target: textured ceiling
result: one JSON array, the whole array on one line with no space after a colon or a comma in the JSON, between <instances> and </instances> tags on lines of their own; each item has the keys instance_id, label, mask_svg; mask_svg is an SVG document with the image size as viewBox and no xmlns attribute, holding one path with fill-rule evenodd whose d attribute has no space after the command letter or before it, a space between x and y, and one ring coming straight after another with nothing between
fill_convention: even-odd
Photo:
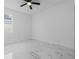
<instances>
[{"instance_id":1,"label":"textured ceiling","mask_svg":"<svg viewBox=\"0 0 79 59\"><path fill-rule=\"evenodd\" d=\"M33 9L34 10L30 10L28 6L20 7L21 4L26 3L22 0L5 0L4 4L5 2L4 6L11 9L22 12L30 14L35 14L48 9L53 7L54 6L66 1L68 0L33 0L31 1L36 1L41 3L41 5L40 6L36 5L32 5Z\"/></svg>"}]
</instances>

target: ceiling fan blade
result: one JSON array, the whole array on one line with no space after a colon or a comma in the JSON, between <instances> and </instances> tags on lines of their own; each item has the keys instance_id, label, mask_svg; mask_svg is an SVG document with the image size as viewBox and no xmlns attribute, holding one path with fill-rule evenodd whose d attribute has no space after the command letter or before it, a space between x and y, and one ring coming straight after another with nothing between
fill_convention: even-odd
<instances>
[{"instance_id":1,"label":"ceiling fan blade","mask_svg":"<svg viewBox=\"0 0 79 59\"><path fill-rule=\"evenodd\" d=\"M36 2L32 2L32 4L40 5L40 3Z\"/></svg>"},{"instance_id":2,"label":"ceiling fan blade","mask_svg":"<svg viewBox=\"0 0 79 59\"><path fill-rule=\"evenodd\" d=\"M22 7L28 4L26 3L19 6Z\"/></svg>"},{"instance_id":3,"label":"ceiling fan blade","mask_svg":"<svg viewBox=\"0 0 79 59\"><path fill-rule=\"evenodd\" d=\"M29 6L31 10L32 10L32 6Z\"/></svg>"}]
</instances>

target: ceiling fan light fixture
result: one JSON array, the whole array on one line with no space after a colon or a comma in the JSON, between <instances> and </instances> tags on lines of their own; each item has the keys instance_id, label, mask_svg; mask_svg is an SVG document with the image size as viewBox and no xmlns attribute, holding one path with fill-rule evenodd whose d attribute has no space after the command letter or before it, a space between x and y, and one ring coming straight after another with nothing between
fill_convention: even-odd
<instances>
[{"instance_id":1,"label":"ceiling fan light fixture","mask_svg":"<svg viewBox=\"0 0 79 59\"><path fill-rule=\"evenodd\" d=\"M25 3L19 6L22 7L26 5L29 6L30 10L32 10L32 4L35 5L40 5L40 3L38 2L32 2L32 0L23 0L27 3Z\"/></svg>"},{"instance_id":2,"label":"ceiling fan light fixture","mask_svg":"<svg viewBox=\"0 0 79 59\"><path fill-rule=\"evenodd\" d=\"M32 5L31 2L27 2L27 5L30 6Z\"/></svg>"}]
</instances>

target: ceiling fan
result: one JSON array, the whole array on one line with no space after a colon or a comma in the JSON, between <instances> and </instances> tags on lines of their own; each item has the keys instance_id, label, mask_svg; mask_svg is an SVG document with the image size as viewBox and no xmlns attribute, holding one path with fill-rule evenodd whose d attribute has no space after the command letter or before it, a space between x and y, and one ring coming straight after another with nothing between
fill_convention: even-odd
<instances>
[{"instance_id":1,"label":"ceiling fan","mask_svg":"<svg viewBox=\"0 0 79 59\"><path fill-rule=\"evenodd\" d=\"M19 6L22 7L26 5L28 5L31 10L32 10L32 4L39 5L41 4L38 2L32 2L32 0L23 0L27 3L25 3Z\"/></svg>"}]
</instances>

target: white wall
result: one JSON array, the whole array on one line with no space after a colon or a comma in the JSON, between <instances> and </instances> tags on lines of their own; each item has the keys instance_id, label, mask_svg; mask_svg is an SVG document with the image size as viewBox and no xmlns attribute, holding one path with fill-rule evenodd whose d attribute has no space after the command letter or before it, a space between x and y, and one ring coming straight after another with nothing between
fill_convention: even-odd
<instances>
[{"instance_id":1,"label":"white wall","mask_svg":"<svg viewBox=\"0 0 79 59\"><path fill-rule=\"evenodd\" d=\"M51 42L49 43L54 43L66 46L70 48L74 48L74 0L71 0L67 2L62 3L64 4L59 4L43 12L41 12L38 14L34 16L33 15L32 26L32 37L33 39L37 39L42 41Z\"/></svg>"},{"instance_id":2,"label":"white wall","mask_svg":"<svg viewBox=\"0 0 79 59\"><path fill-rule=\"evenodd\" d=\"M6 44L13 43L26 40L29 39L31 39L31 31L32 31L31 27L32 29L31 24L32 26L31 19L31 15L27 15L25 12L25 14L20 12L15 11L8 8L5 8L5 14L9 14L13 16L13 32L5 32L4 35L5 33L4 37L5 41L4 39L5 43Z\"/></svg>"}]
</instances>

